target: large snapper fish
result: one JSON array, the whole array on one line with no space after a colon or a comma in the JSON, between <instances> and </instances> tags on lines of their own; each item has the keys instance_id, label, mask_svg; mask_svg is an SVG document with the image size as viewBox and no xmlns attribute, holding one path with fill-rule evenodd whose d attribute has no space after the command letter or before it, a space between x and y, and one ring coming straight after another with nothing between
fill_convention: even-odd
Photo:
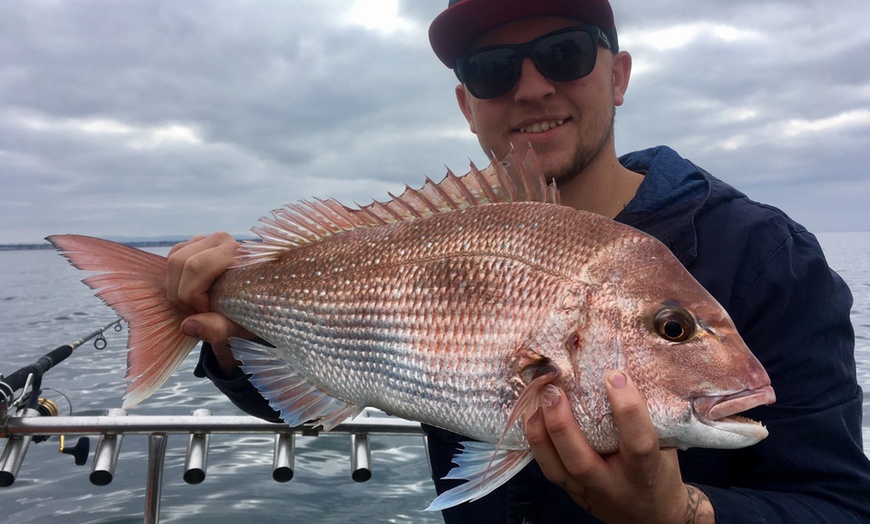
<instances>
[{"instance_id":1,"label":"large snapper fish","mask_svg":"<svg viewBox=\"0 0 870 524\"><path fill-rule=\"evenodd\" d=\"M369 406L465 435L480 442L466 444L450 477L469 481L439 496L428 509L441 509L484 496L502 484L532 460L521 422L547 401L543 386L551 383L566 391L576 419L592 447L603 454L617 450L619 436L604 389L604 373L617 367L628 371L644 395L662 447L738 448L751 445L768 436L764 426L736 414L775 399L768 375L741 339L727 313L659 241L632 228L593 214L558 205L558 194L537 171L531 150L522 159L517 152L479 172L475 167L464 177L449 176L386 201L350 208L332 200L298 203L276 210L255 229L263 241L243 243L237 266L222 275L209 291L211 307L272 344L233 339L233 352L260 392L291 426L317 420L326 431ZM72 235L48 237L77 268L100 273L83 280L130 324L126 407L131 407L154 393L198 342L181 334L180 325L186 313L174 310L165 297L165 258L108 241Z\"/></svg>"}]
</instances>

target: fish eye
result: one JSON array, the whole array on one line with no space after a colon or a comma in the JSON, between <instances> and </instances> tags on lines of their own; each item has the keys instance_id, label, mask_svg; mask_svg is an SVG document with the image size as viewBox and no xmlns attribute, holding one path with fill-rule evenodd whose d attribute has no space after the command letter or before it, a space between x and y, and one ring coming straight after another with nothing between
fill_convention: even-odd
<instances>
[{"instance_id":1,"label":"fish eye","mask_svg":"<svg viewBox=\"0 0 870 524\"><path fill-rule=\"evenodd\" d=\"M668 341L675 342L682 342L688 340L694 335L695 329L695 322L693 317L685 310L678 307L669 306L660 310L656 315L654 321L654 327L657 334Z\"/></svg>"}]
</instances>

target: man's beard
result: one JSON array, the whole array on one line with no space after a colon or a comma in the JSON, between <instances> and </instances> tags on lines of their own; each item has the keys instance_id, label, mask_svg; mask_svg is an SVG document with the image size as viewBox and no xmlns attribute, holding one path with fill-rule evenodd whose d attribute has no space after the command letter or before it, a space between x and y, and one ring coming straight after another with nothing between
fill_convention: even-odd
<instances>
[{"instance_id":1,"label":"man's beard","mask_svg":"<svg viewBox=\"0 0 870 524\"><path fill-rule=\"evenodd\" d=\"M585 147L580 144L576 149L572 162L563 168L552 171L545 174L547 180L554 180L558 186L562 186L566 185L577 177L582 173L601 156L614 134L615 106L613 107L609 121L606 125L606 130L601 136L598 142L589 147Z\"/></svg>"}]
</instances>

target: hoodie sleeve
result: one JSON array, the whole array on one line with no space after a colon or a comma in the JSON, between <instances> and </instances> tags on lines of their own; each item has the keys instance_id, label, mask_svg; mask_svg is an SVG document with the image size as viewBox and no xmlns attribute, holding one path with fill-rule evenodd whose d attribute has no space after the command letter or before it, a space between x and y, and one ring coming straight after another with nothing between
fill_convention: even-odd
<instances>
[{"instance_id":1,"label":"hoodie sleeve","mask_svg":"<svg viewBox=\"0 0 870 524\"><path fill-rule=\"evenodd\" d=\"M272 422L282 422L278 413L272 409L268 402L257 390L249 380L249 376L244 374L238 367L232 376L227 377L222 371L219 366L210 344L203 342L198 363L194 371L194 376L210 379L219 390L236 406L243 411L253 416Z\"/></svg>"}]
</instances>

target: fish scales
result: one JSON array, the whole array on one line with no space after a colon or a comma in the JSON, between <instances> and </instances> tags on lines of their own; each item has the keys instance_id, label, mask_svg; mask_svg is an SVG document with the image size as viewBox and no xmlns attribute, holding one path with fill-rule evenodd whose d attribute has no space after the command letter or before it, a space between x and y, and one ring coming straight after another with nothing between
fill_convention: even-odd
<instances>
[{"instance_id":1,"label":"fish scales","mask_svg":"<svg viewBox=\"0 0 870 524\"><path fill-rule=\"evenodd\" d=\"M618 449L619 435L603 383L609 369L625 369L643 395L662 447L738 448L752 445L768 435L764 427L736 414L776 400L768 375L743 342L727 313L660 242L634 229L593 214L559 206L555 187L546 185L529 148L525 159L515 155L459 178L452 174L392 199L352 209L332 200L299 203L276 210L254 230L264 241L245 244L236 265L221 276L208 291L212 310L225 314L272 345L233 339L232 351L255 386L290 425L315 420L328 430L368 405L479 440L465 443L448 478L469 480L437 497L428 509L442 509L484 496L508 480L532 460L521 422L548 402L547 384L561 388L588 443L601 454ZM129 408L154 393L199 341L184 336L180 325L191 312L177 309L167 299L167 264L164 258L111 242L73 234L48 237L77 268L100 273L83 281L129 322L128 387L124 407Z\"/></svg>"},{"instance_id":2,"label":"fish scales","mask_svg":"<svg viewBox=\"0 0 870 524\"><path fill-rule=\"evenodd\" d=\"M580 231L583 216L561 207L534 203L517 203L475 207L422 220L354 231L305 246L281 260L279 268L263 265L249 266L223 276L212 292L214 308L285 350L286 361L333 395L378 407L395 414L444 426L444 418L461 416L468 435L482 437L504 428L511 406L523 384L505 386L514 354L548 320L579 282L586 262L578 253L577 234L566 235L566 231ZM469 409L455 409L464 402L477 408L470 411L481 418L468 417ZM569 245L575 256L563 256Z\"/></svg>"}]
</instances>

